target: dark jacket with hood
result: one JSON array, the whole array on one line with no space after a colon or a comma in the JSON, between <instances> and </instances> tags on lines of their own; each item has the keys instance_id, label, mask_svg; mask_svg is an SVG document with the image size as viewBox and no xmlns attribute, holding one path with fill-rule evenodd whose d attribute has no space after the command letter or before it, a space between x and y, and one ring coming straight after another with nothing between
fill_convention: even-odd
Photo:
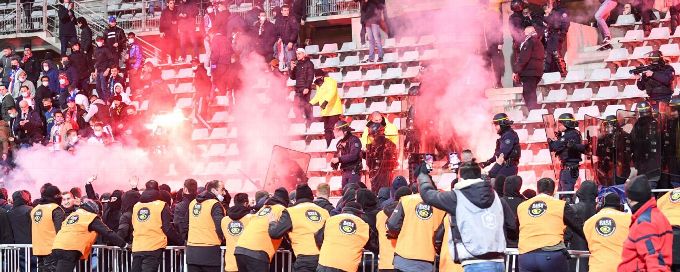
<instances>
[{"instance_id":1,"label":"dark jacket with hood","mask_svg":"<svg viewBox=\"0 0 680 272\"><path fill-rule=\"evenodd\" d=\"M302 90L306 88L311 91L312 86L314 79L314 65L309 58L305 57L302 61L297 61L297 65L290 71L290 79L296 80L295 87L297 92L302 92Z\"/></svg>"},{"instance_id":2,"label":"dark jacket with hood","mask_svg":"<svg viewBox=\"0 0 680 272\"><path fill-rule=\"evenodd\" d=\"M597 212L596 207L596 200L598 192L598 187L593 181L583 181L575 196L578 198L578 203L571 205L572 208L580 222L584 222L594 215ZM569 249L576 250L588 250L587 241L579 235L575 235L568 228L564 239L569 242ZM588 271L588 262L580 262L581 271ZM570 262L570 266L575 272L575 259Z\"/></svg>"},{"instance_id":3,"label":"dark jacket with hood","mask_svg":"<svg viewBox=\"0 0 680 272\"><path fill-rule=\"evenodd\" d=\"M517 176L511 176L505 179L505 183L503 188L504 192L503 196L501 199L506 202L517 219L517 208L520 204L526 200L520 191L522 184L522 180ZM518 239L509 239L509 237L506 237L507 247L512 248L516 248L518 245Z\"/></svg>"},{"instance_id":4,"label":"dark jacket with hood","mask_svg":"<svg viewBox=\"0 0 680 272\"><path fill-rule=\"evenodd\" d=\"M186 255L186 259L188 264L208 266L220 266L221 254L220 246L204 246L200 247L194 246L187 246ZM218 238L223 242L224 240L224 236L221 227L221 221L225 215L225 211L219 202L218 204L212 207L211 213ZM217 199L216 195L206 190L197 196L196 199L197 203L202 203L207 200L212 199Z\"/></svg>"},{"instance_id":5,"label":"dark jacket with hood","mask_svg":"<svg viewBox=\"0 0 680 272\"><path fill-rule=\"evenodd\" d=\"M173 211L174 217L173 223L178 231L180 236L185 240L188 238L189 222L189 204L196 198L196 194L184 194L182 201L175 205L174 212Z\"/></svg>"},{"instance_id":6,"label":"dark jacket with hood","mask_svg":"<svg viewBox=\"0 0 680 272\"><path fill-rule=\"evenodd\" d=\"M59 90L59 77L58 79L59 74L57 66L50 60L46 60L42 62L42 65L47 64L49 68L48 71L43 71L41 75L42 76L47 76L49 79L49 88L53 93L57 93Z\"/></svg>"},{"instance_id":7,"label":"dark jacket with hood","mask_svg":"<svg viewBox=\"0 0 680 272\"><path fill-rule=\"evenodd\" d=\"M111 195L111 201L115 196L116 200L112 201L104 205L103 210L102 219L109 228L114 231L118 230L121 214L122 191L118 190L114 190Z\"/></svg>"},{"instance_id":8,"label":"dark jacket with hood","mask_svg":"<svg viewBox=\"0 0 680 272\"><path fill-rule=\"evenodd\" d=\"M131 190L126 192L122 197L121 202L121 214L119 222L119 226L117 232L118 235L127 242L131 244L132 238L132 213L134 205L140 201L141 194L136 190Z\"/></svg>"},{"instance_id":9,"label":"dark jacket with hood","mask_svg":"<svg viewBox=\"0 0 680 272\"><path fill-rule=\"evenodd\" d=\"M326 198L324 197L318 197L312 202L315 204L326 210L330 213L334 208L333 204Z\"/></svg>"},{"instance_id":10,"label":"dark jacket with hood","mask_svg":"<svg viewBox=\"0 0 680 272\"><path fill-rule=\"evenodd\" d=\"M381 210L378 206L377 197L368 189L362 188L357 191L356 195L356 201L361 204L364 212L363 218L370 227L370 234L368 242L370 248L377 249L378 247L379 240L377 236L378 232L376 225L376 216ZM372 252L375 254L379 254L377 250Z\"/></svg>"},{"instance_id":11,"label":"dark jacket with hood","mask_svg":"<svg viewBox=\"0 0 680 272\"><path fill-rule=\"evenodd\" d=\"M32 209L30 205L30 194L26 191L17 191L12 194L13 204L12 209L8 213L8 217L10 221L15 244L30 244L32 240L31 235L31 231L32 227L30 213Z\"/></svg>"},{"instance_id":12,"label":"dark jacket with hood","mask_svg":"<svg viewBox=\"0 0 680 272\"><path fill-rule=\"evenodd\" d=\"M451 217L451 222L456 222L457 195L454 191L440 192L435 188L430 177L421 173L418 177L418 185L420 190L420 194L424 202L436 208L446 211ZM472 179L474 180L462 180L456 185L458 190L473 204L478 207L483 209L491 207L496 196L490 183L485 181ZM503 227L505 234L506 240L518 240L519 228L515 214L506 202L501 201L503 208ZM453 238L459 237L460 235L455 224L451 224L451 231Z\"/></svg>"},{"instance_id":13,"label":"dark jacket with hood","mask_svg":"<svg viewBox=\"0 0 680 272\"><path fill-rule=\"evenodd\" d=\"M393 203L396 203L395 198L395 194L397 190L401 187L408 186L408 182L407 181L403 176L398 176L396 177L395 177L390 188L390 198L381 203L381 207L385 207Z\"/></svg>"},{"instance_id":14,"label":"dark jacket with hood","mask_svg":"<svg viewBox=\"0 0 680 272\"><path fill-rule=\"evenodd\" d=\"M331 212L331 216L334 215L340 214L343 208L345 203L351 202L356 200L356 192L359 188L359 186L353 183L348 183L343 189L343 194L342 198L338 201L337 206Z\"/></svg>"}]
</instances>

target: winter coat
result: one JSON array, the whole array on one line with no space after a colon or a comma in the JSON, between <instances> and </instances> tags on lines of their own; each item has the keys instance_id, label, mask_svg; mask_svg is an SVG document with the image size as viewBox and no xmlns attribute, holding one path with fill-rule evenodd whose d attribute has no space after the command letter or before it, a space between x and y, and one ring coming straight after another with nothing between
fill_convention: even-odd
<instances>
[{"instance_id":1,"label":"winter coat","mask_svg":"<svg viewBox=\"0 0 680 272\"><path fill-rule=\"evenodd\" d=\"M91 54L92 53L93 43L93 33L91 29L88 25L85 25L81 26L81 32L80 41L81 51L84 52Z\"/></svg>"},{"instance_id":2,"label":"winter coat","mask_svg":"<svg viewBox=\"0 0 680 272\"><path fill-rule=\"evenodd\" d=\"M59 30L59 37L77 37L76 26L76 17L75 13L73 9L70 10L62 5L58 5Z\"/></svg>"},{"instance_id":3,"label":"winter coat","mask_svg":"<svg viewBox=\"0 0 680 272\"><path fill-rule=\"evenodd\" d=\"M517 217L517 208L520 204L526 200L521 194L520 191L522 185L521 178L515 178L511 176L506 179L504 186L504 195L501 199L508 204L516 219ZM518 247L518 239L509 239L506 236L506 241L507 247L514 248Z\"/></svg>"},{"instance_id":4,"label":"winter coat","mask_svg":"<svg viewBox=\"0 0 680 272\"><path fill-rule=\"evenodd\" d=\"M289 43L295 44L297 41L300 25L294 16L289 16L285 17L280 15L276 20L274 27L275 29L275 41L281 39L285 47Z\"/></svg>"},{"instance_id":5,"label":"winter coat","mask_svg":"<svg viewBox=\"0 0 680 272\"><path fill-rule=\"evenodd\" d=\"M529 76L540 77L543 75L545 55L545 49L538 35L533 35L533 36L525 38L525 40L521 43L517 59L513 64L513 72L519 74L519 76Z\"/></svg>"},{"instance_id":6,"label":"winter coat","mask_svg":"<svg viewBox=\"0 0 680 272\"><path fill-rule=\"evenodd\" d=\"M575 196L578 197L578 203L571 205L573 210L579 218L580 221L584 222L594 215L596 212L596 201L598 190L597 185L590 181L583 181ZM576 250L588 250L587 240L577 235L573 235L568 229L565 239L569 241L569 249ZM587 262L580 262L581 271L587 271ZM570 265L575 271L575 260Z\"/></svg>"},{"instance_id":7,"label":"winter coat","mask_svg":"<svg viewBox=\"0 0 680 272\"><path fill-rule=\"evenodd\" d=\"M163 33L168 36L176 36L178 33L178 26L177 22L178 20L178 16L177 7L173 10L166 8L161 12L159 30L162 34Z\"/></svg>"},{"instance_id":8,"label":"winter coat","mask_svg":"<svg viewBox=\"0 0 680 272\"><path fill-rule=\"evenodd\" d=\"M179 233L180 237L182 237L185 241L188 237L189 225L189 204L197 197L194 195L184 195L182 201L176 204L174 210L174 224L175 228Z\"/></svg>"},{"instance_id":9,"label":"winter coat","mask_svg":"<svg viewBox=\"0 0 680 272\"><path fill-rule=\"evenodd\" d=\"M177 12L177 16L179 31L183 33L187 33L192 34L191 33L195 32L196 24L196 17L198 14L198 6L196 2L190 1L184 2L178 2ZM180 13L186 15L186 17L179 17Z\"/></svg>"},{"instance_id":10,"label":"winter coat","mask_svg":"<svg viewBox=\"0 0 680 272\"><path fill-rule=\"evenodd\" d=\"M134 69L140 69L143 64L143 59L142 50L141 46L137 43L136 42L134 43L129 45L128 58L128 62L131 68Z\"/></svg>"},{"instance_id":11,"label":"winter coat","mask_svg":"<svg viewBox=\"0 0 680 272\"><path fill-rule=\"evenodd\" d=\"M49 88L53 93L57 93L59 89L59 85L58 70L57 66L50 60L44 60L41 65L43 65L47 63L49 68L48 71L42 71L40 77L45 76L49 77Z\"/></svg>"},{"instance_id":12,"label":"winter coat","mask_svg":"<svg viewBox=\"0 0 680 272\"><path fill-rule=\"evenodd\" d=\"M378 254L379 245L378 247L379 240L377 236L378 232L376 225L377 220L376 215L383 210L378 207L377 197L368 189L363 188L358 190L356 194L357 202L362 205L364 214L362 218L368 224L370 228L370 232L369 239L367 244L367 248L370 248L374 254Z\"/></svg>"},{"instance_id":13,"label":"winter coat","mask_svg":"<svg viewBox=\"0 0 680 272\"><path fill-rule=\"evenodd\" d=\"M107 69L109 69L112 65L116 64L116 59L111 49L104 45L105 46L99 47L94 48L94 67L98 73L103 73Z\"/></svg>"},{"instance_id":14,"label":"winter coat","mask_svg":"<svg viewBox=\"0 0 680 272\"><path fill-rule=\"evenodd\" d=\"M319 104L321 107L321 116L323 117L340 115L343 114L344 108L337 90L337 81L330 77L325 77L324 82L321 86L317 87L317 90L314 96L310 101L311 105Z\"/></svg>"},{"instance_id":15,"label":"winter coat","mask_svg":"<svg viewBox=\"0 0 680 272\"><path fill-rule=\"evenodd\" d=\"M382 3L378 0L368 0L365 2L361 1L361 16L360 20L363 25L380 24L382 17L382 11L384 8L384 0Z\"/></svg>"},{"instance_id":16,"label":"winter coat","mask_svg":"<svg viewBox=\"0 0 680 272\"><path fill-rule=\"evenodd\" d=\"M334 208L333 204L327 199L323 197L318 197L312 202L315 204L326 210L330 213Z\"/></svg>"},{"instance_id":17,"label":"winter coat","mask_svg":"<svg viewBox=\"0 0 680 272\"><path fill-rule=\"evenodd\" d=\"M41 66L40 62L34 57L36 56L31 56L31 57L21 62L21 68L26 72L28 80L35 83L39 78Z\"/></svg>"},{"instance_id":18,"label":"winter coat","mask_svg":"<svg viewBox=\"0 0 680 272\"><path fill-rule=\"evenodd\" d=\"M652 198L642 205L634 212L627 240L624 242L621 261L618 267L618 271L670 271L672 256L673 233L670 223L657 207L656 202L656 198Z\"/></svg>"},{"instance_id":19,"label":"winter coat","mask_svg":"<svg viewBox=\"0 0 680 272\"><path fill-rule=\"evenodd\" d=\"M73 53L69 56L71 62L70 66L74 67L77 72L76 82L72 82L72 84L77 84L74 86L79 86L80 82L90 76L90 62L85 54L81 51L71 52Z\"/></svg>"},{"instance_id":20,"label":"winter coat","mask_svg":"<svg viewBox=\"0 0 680 272\"><path fill-rule=\"evenodd\" d=\"M314 67L313 63L308 59L310 58L306 58L298 62L294 69L291 69L290 75L290 79L296 80L295 88L296 92L300 92L306 88L311 91L314 78Z\"/></svg>"},{"instance_id":21,"label":"winter coat","mask_svg":"<svg viewBox=\"0 0 680 272\"><path fill-rule=\"evenodd\" d=\"M126 46L126 36L124 30L117 26L113 27L110 26L103 30L102 36L103 36L105 40L105 44L113 53L117 53L121 52ZM118 43L118 48L114 47L114 43Z\"/></svg>"},{"instance_id":22,"label":"winter coat","mask_svg":"<svg viewBox=\"0 0 680 272\"><path fill-rule=\"evenodd\" d=\"M30 213L32 209L30 205L30 197L28 193L23 191L17 191L13 193L12 198L14 201L12 209L8 213L8 217L10 221L14 242L18 244L31 244L32 239L31 232L32 226Z\"/></svg>"}]
</instances>

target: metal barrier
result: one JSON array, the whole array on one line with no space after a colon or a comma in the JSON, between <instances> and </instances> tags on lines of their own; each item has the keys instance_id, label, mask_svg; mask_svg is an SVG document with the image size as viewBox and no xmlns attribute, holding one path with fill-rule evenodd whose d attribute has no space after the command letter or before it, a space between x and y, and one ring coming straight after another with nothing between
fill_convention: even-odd
<instances>
[{"instance_id":1,"label":"metal barrier","mask_svg":"<svg viewBox=\"0 0 680 272\"><path fill-rule=\"evenodd\" d=\"M85 260L80 261L73 272L130 272L132 267L132 252L127 249L122 249L114 246L94 245L90 256ZM37 262L36 257L31 255L31 244L0 244L0 271L7 272L23 272L36 271ZM184 246L169 246L163 251L162 260L159 268L159 272L181 272L186 271L186 258ZM278 250L272 261L273 271L282 272L291 272L294 258L292 252L288 250ZM378 256L368 251L364 251L359 272L377 272ZM507 271L513 271L513 266L517 264L519 255L518 249L508 247L506 251L505 266ZM576 272L580 272L579 265L582 260L591 256L588 251L569 250L570 257L576 259ZM220 265L224 266L224 247L222 248ZM439 267L437 260L434 267Z\"/></svg>"},{"instance_id":2,"label":"metal barrier","mask_svg":"<svg viewBox=\"0 0 680 272\"><path fill-rule=\"evenodd\" d=\"M345 15L347 14L358 15L360 11L360 7L359 3L352 0L307 0L307 9L308 17L317 17L339 15Z\"/></svg>"}]
</instances>

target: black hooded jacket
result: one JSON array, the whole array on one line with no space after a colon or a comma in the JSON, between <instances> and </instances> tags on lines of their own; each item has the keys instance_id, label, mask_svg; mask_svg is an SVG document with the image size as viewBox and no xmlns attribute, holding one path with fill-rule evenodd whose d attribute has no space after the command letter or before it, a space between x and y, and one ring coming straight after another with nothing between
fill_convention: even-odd
<instances>
[{"instance_id":1,"label":"black hooded jacket","mask_svg":"<svg viewBox=\"0 0 680 272\"><path fill-rule=\"evenodd\" d=\"M578 218L578 222L584 222L597 213L596 212L596 200L598 192L598 187L593 181L583 181L575 196L578 198L578 203L571 205L572 209ZM569 241L569 249L578 250L588 250L587 241L580 236L573 233L569 227L567 230L565 237L565 241ZM587 262L581 262L581 269L586 269L580 271L587 271ZM572 262L571 266L575 267L575 262Z\"/></svg>"},{"instance_id":2,"label":"black hooded jacket","mask_svg":"<svg viewBox=\"0 0 680 272\"><path fill-rule=\"evenodd\" d=\"M506 178L503 190L505 191L501 200L505 201L508 205L516 218L517 216L517 208L520 204L526 200L524 196L520 192L521 187L522 183L521 179L517 176L511 176ZM518 244L518 239L509 239L506 237L507 246L512 248L516 248Z\"/></svg>"},{"instance_id":3,"label":"black hooded jacket","mask_svg":"<svg viewBox=\"0 0 680 272\"><path fill-rule=\"evenodd\" d=\"M173 214L174 214L173 222L181 237L186 240L188 238L189 222L189 204L196 198L196 194L184 194L182 201L176 204L174 210Z\"/></svg>"},{"instance_id":4,"label":"black hooded jacket","mask_svg":"<svg viewBox=\"0 0 680 272\"><path fill-rule=\"evenodd\" d=\"M139 192L135 190L130 190L125 193L122 198L121 207L121 216L119 222L119 226L117 232L118 235L127 242L131 244L132 238L132 228L131 223L132 217L132 213L134 205L139 202L141 196Z\"/></svg>"},{"instance_id":5,"label":"black hooded jacket","mask_svg":"<svg viewBox=\"0 0 680 272\"><path fill-rule=\"evenodd\" d=\"M246 206L240 205L234 205L228 209L227 214L231 220L239 220L241 219L250 213L251 209L251 208Z\"/></svg>"},{"instance_id":6,"label":"black hooded jacket","mask_svg":"<svg viewBox=\"0 0 680 272\"><path fill-rule=\"evenodd\" d=\"M418 183L421 196L424 202L436 208L446 211L451 217L452 222L456 222L455 220L457 203L457 196L454 191L438 192L434 186L430 177L424 174L420 174L418 178ZM493 203L496 196L490 183L485 181L465 180L461 180L456 186L460 188L454 190L459 190L467 199L479 208L489 208ZM518 221L514 213L506 202L502 201L504 222L503 228L505 233L506 240L517 240L519 232ZM452 236L460 236L456 226L452 223L451 230ZM465 182L470 185L465 186L461 185Z\"/></svg>"},{"instance_id":7,"label":"black hooded jacket","mask_svg":"<svg viewBox=\"0 0 680 272\"><path fill-rule=\"evenodd\" d=\"M31 234L32 225L30 215L32 208L30 205L30 195L25 191L17 191L13 193L12 198L14 200L12 209L8 213L8 218L9 218L15 243L20 244L31 244L32 239Z\"/></svg>"},{"instance_id":8,"label":"black hooded jacket","mask_svg":"<svg viewBox=\"0 0 680 272\"><path fill-rule=\"evenodd\" d=\"M105 205L103 209L102 219L107 226L113 231L117 231L119 226L121 214L122 191L116 190L111 193L111 200L115 197L116 199L115 201L110 201L110 202Z\"/></svg>"},{"instance_id":9,"label":"black hooded jacket","mask_svg":"<svg viewBox=\"0 0 680 272\"><path fill-rule=\"evenodd\" d=\"M370 234L368 243L370 244L369 248L378 248L379 240L377 236L378 232L376 225L376 216L381 210L378 206L377 198L369 189L362 188L357 191L356 196L356 201L361 204L364 212L363 218L370 227ZM373 254L379 254L376 250Z\"/></svg>"},{"instance_id":10,"label":"black hooded jacket","mask_svg":"<svg viewBox=\"0 0 680 272\"><path fill-rule=\"evenodd\" d=\"M325 209L330 213L334 208L333 204L326 198L324 197L318 197L312 202L317 205Z\"/></svg>"}]
</instances>

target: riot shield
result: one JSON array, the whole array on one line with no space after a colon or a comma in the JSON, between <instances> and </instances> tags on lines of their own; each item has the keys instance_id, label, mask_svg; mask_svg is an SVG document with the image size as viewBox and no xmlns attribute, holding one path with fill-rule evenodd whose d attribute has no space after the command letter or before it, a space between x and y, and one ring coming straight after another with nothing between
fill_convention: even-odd
<instances>
[{"instance_id":1,"label":"riot shield","mask_svg":"<svg viewBox=\"0 0 680 272\"><path fill-rule=\"evenodd\" d=\"M625 143L625 139L618 139L616 146L617 152L623 152L630 151L630 166L636 170L637 175L646 175L652 187L656 188L661 176L662 156L662 129L661 116L657 111L650 114L641 114L637 112L623 110L619 110L616 115L621 123L621 131L629 133L629 143ZM620 173L621 178L625 173ZM617 184L621 181L617 178ZM625 137L625 134L621 134Z\"/></svg>"},{"instance_id":2,"label":"riot shield","mask_svg":"<svg viewBox=\"0 0 680 272\"><path fill-rule=\"evenodd\" d=\"M657 189L674 188L680 186L680 152L678 149L680 146L680 134L677 133L680 131L680 120L677 110L673 110L666 102L659 103L659 121L661 128L662 136L661 145L661 177Z\"/></svg>"},{"instance_id":3,"label":"riot shield","mask_svg":"<svg viewBox=\"0 0 680 272\"><path fill-rule=\"evenodd\" d=\"M552 114L546 114L542 116L543 122L545 128L546 138L549 139L556 140L557 130L557 124L555 119ZM561 164L559 159L554 152L550 152L551 162L550 166L556 178L560 177Z\"/></svg>"},{"instance_id":4,"label":"riot shield","mask_svg":"<svg viewBox=\"0 0 680 272\"><path fill-rule=\"evenodd\" d=\"M306 182L306 174L309 163L312 156L306 153L297 151L276 145L272 149L272 155L269 164L265 181L262 185L262 189L271 192L280 187L284 187L288 190L294 190L299 183Z\"/></svg>"},{"instance_id":5,"label":"riot shield","mask_svg":"<svg viewBox=\"0 0 680 272\"><path fill-rule=\"evenodd\" d=\"M634 115L630 115L631 112L622 112L616 116L616 121L610 122L600 119L600 127L597 138L594 145L595 166L594 170L595 178L600 185L605 186L611 186L625 183L626 179L630 176L631 154L631 141L629 132L633 125L635 120ZM628 116L629 118L623 117Z\"/></svg>"},{"instance_id":6,"label":"riot shield","mask_svg":"<svg viewBox=\"0 0 680 272\"><path fill-rule=\"evenodd\" d=\"M608 184L604 178L603 171L604 165L601 164L604 157L602 153L604 149L600 146L604 142L600 140L605 134L605 124L603 119L594 116L586 115L582 124L580 125L583 138L586 142L586 159L583 163L584 168L586 173L584 179L594 181L602 185Z\"/></svg>"}]
</instances>

